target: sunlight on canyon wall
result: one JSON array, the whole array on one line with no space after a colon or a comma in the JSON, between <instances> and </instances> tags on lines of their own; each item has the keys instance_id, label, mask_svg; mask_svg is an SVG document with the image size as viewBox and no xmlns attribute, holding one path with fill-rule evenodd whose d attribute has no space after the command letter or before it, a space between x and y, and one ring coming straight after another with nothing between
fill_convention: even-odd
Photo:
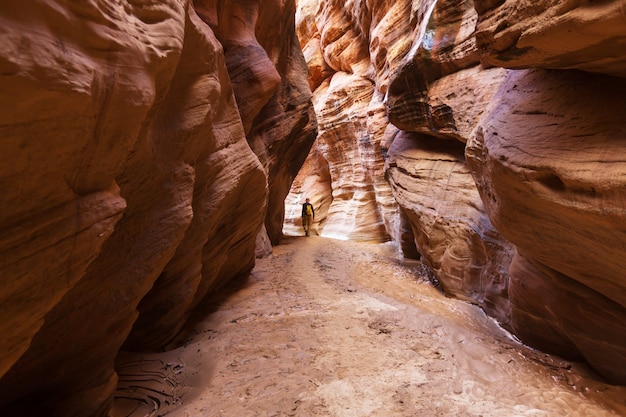
<instances>
[{"instance_id":1,"label":"sunlight on canyon wall","mask_svg":"<svg viewBox=\"0 0 626 417\"><path fill-rule=\"evenodd\" d=\"M307 62L319 128L315 144L286 201L285 234L300 234L298 205L308 196L319 210L317 229L322 236L359 240L396 241L406 257L419 257L433 270L447 294L475 303L530 345L571 358L585 359L609 381L626 383L626 280L623 272L626 266L626 123L622 114L626 106L625 1L582 4L575 1L421 1L373 2L354 0L344 4L323 0L298 1L297 29Z\"/></svg>"},{"instance_id":2,"label":"sunlight on canyon wall","mask_svg":"<svg viewBox=\"0 0 626 417\"><path fill-rule=\"evenodd\" d=\"M396 243L406 257L419 258L433 270L447 294L477 304L526 343L570 358L583 359L610 382L626 383L626 282L623 272L626 267L626 120L626 75L624 2L535 1L318 1L198 0L65 2L24 0L4 3L0 11L0 126L3 150L0 156L0 230L0 272L4 279L0 295L3 338L0 342L0 407L5 415L106 416L118 381L113 365L120 352L167 349L204 298L253 267L256 255L268 254L284 233L298 233L301 199L311 197L317 209L317 233L334 238Z\"/></svg>"}]
</instances>

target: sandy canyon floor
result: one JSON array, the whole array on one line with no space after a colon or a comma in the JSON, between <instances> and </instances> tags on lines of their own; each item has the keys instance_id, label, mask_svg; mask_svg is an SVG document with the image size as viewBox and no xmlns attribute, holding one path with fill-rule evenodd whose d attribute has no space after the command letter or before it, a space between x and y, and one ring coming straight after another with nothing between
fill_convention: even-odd
<instances>
[{"instance_id":1,"label":"sandy canyon floor","mask_svg":"<svg viewBox=\"0 0 626 417\"><path fill-rule=\"evenodd\" d=\"M287 237L270 258L259 260L252 274L215 297L177 347L165 353L126 355L119 360L120 386L112 417L236 417L289 416L378 417L401 416L498 416L626 416L626 387L617 387L598 382L584 366L529 349L516 341L476 307L444 296L424 277L420 277L419 264L402 264L390 245L345 242L314 237Z\"/></svg>"}]
</instances>

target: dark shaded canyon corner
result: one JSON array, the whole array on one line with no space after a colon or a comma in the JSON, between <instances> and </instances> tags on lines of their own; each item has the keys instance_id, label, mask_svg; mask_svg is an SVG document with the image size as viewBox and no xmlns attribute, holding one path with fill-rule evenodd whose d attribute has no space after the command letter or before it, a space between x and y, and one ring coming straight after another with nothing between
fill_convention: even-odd
<instances>
[{"instance_id":1,"label":"dark shaded canyon corner","mask_svg":"<svg viewBox=\"0 0 626 417\"><path fill-rule=\"evenodd\" d=\"M591 2L435 0L380 2L217 0L114 1L0 0L0 277L0 415L18 417L239 416L243 415L552 416L625 415L626 357L626 109L626 0ZM316 210L311 236L303 237L300 211L307 196Z\"/></svg>"}]
</instances>

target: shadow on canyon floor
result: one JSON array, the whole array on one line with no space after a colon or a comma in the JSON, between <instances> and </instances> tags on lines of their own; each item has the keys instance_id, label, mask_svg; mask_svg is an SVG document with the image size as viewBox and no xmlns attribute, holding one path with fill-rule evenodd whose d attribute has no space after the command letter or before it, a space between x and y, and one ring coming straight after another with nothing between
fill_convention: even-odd
<instances>
[{"instance_id":1,"label":"shadow on canyon floor","mask_svg":"<svg viewBox=\"0 0 626 417\"><path fill-rule=\"evenodd\" d=\"M372 417L381 416L626 416L626 387L609 386L595 379L585 366L532 350L522 345L473 305L443 297L424 276L418 276L419 265L406 265L398 261L395 248L387 244L361 244L314 237L287 237L270 258L259 260L251 275L232 284L210 302L185 337L173 350L159 354L121 356L118 365L120 384L112 417L162 416L172 417L311 416Z\"/></svg>"}]
</instances>

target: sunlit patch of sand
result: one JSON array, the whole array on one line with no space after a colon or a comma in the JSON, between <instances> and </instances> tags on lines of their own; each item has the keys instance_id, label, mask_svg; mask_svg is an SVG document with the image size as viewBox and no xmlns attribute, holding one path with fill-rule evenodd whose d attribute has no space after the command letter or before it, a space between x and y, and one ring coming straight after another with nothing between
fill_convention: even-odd
<instances>
[{"instance_id":1,"label":"sunlit patch of sand","mask_svg":"<svg viewBox=\"0 0 626 417\"><path fill-rule=\"evenodd\" d=\"M273 257L258 261L252 275L218 296L206 307L212 313L200 319L176 348L164 354L168 361L185 364L180 373L166 376L166 384L173 378L178 389L163 389L171 394L168 417L313 416L369 417L410 416L533 416L592 416L597 417L626 415L626 388L607 385L596 379L585 366L539 352L522 345L476 307L460 301L443 297L426 277L417 276L415 265L402 265L389 245L358 244L314 237L289 237L286 243L275 248Z\"/></svg>"}]
</instances>

